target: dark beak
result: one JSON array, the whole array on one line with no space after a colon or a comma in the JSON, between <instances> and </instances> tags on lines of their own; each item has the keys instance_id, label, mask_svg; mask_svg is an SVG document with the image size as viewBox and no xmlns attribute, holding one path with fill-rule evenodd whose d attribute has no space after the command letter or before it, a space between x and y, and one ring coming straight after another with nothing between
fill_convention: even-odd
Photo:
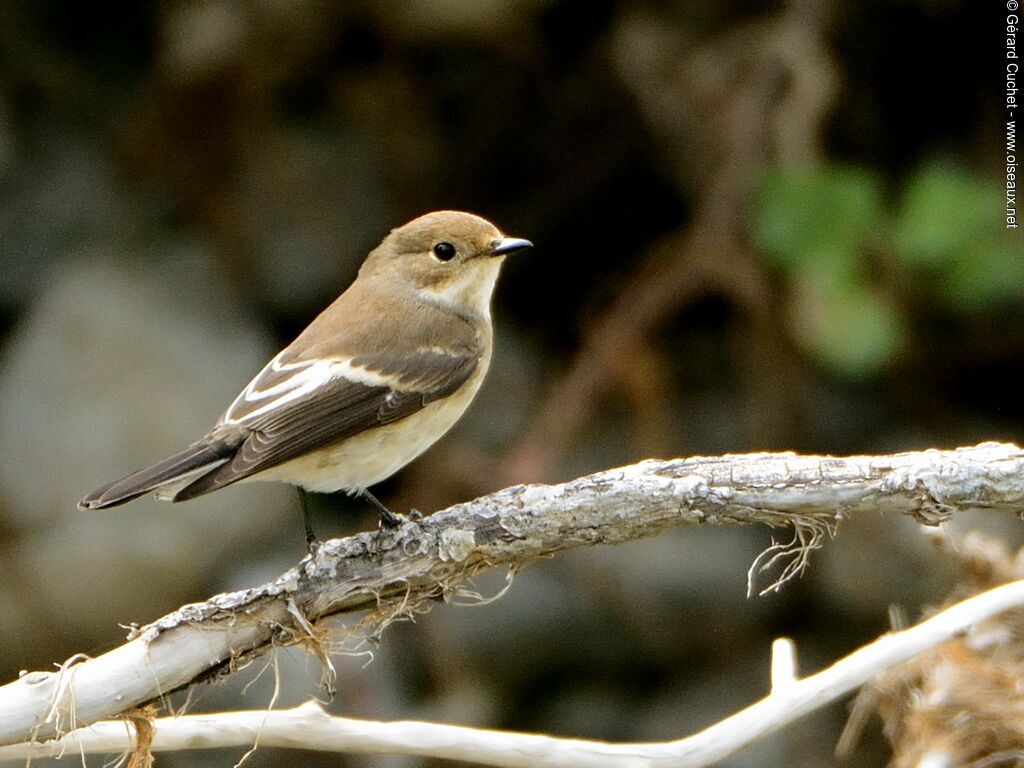
<instances>
[{"instance_id":1,"label":"dark beak","mask_svg":"<svg viewBox=\"0 0 1024 768\"><path fill-rule=\"evenodd\" d=\"M503 238L492 241L491 246L492 255L499 255L503 256L518 251L533 247L533 243L529 240L517 238L503 237Z\"/></svg>"}]
</instances>

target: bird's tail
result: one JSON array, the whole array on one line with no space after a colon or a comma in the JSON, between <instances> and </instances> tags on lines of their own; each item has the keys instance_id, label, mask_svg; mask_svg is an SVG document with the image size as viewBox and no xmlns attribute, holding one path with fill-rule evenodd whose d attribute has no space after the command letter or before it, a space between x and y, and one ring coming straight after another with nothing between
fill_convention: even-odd
<instances>
[{"instance_id":1,"label":"bird's tail","mask_svg":"<svg viewBox=\"0 0 1024 768\"><path fill-rule=\"evenodd\" d=\"M99 509L119 505L152 491L168 486L178 486L203 473L214 469L228 460L237 450L238 442L208 436L202 440L192 444L183 450L149 467L142 469L98 489L82 498L77 505L79 510Z\"/></svg>"}]
</instances>

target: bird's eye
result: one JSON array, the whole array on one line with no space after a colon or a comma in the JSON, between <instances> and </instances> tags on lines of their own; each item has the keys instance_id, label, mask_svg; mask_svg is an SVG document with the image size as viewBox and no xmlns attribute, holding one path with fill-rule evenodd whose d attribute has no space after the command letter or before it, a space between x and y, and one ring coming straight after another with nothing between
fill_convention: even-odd
<instances>
[{"instance_id":1,"label":"bird's eye","mask_svg":"<svg viewBox=\"0 0 1024 768\"><path fill-rule=\"evenodd\" d=\"M455 246L448 242L440 242L433 246L433 253L436 258L442 261L450 261L456 254L456 250Z\"/></svg>"}]
</instances>

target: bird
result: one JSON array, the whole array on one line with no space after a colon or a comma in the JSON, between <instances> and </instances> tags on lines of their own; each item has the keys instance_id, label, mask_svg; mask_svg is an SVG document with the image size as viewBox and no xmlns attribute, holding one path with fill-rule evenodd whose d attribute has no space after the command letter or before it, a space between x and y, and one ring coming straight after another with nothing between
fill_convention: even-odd
<instances>
[{"instance_id":1,"label":"bird","mask_svg":"<svg viewBox=\"0 0 1024 768\"><path fill-rule=\"evenodd\" d=\"M99 488L78 501L79 510L96 510L120 505L151 492L161 499L182 503L241 481L281 481L299 487L308 546L317 542L309 523L304 492L344 492L365 497L380 513L382 527L401 522L368 489L390 476L427 450L457 422L474 398L489 367L493 344L491 299L505 256L534 246L529 240L507 236L484 218L463 211L435 211L392 230L366 258L350 286L256 374L203 437L165 459Z\"/></svg>"}]
</instances>

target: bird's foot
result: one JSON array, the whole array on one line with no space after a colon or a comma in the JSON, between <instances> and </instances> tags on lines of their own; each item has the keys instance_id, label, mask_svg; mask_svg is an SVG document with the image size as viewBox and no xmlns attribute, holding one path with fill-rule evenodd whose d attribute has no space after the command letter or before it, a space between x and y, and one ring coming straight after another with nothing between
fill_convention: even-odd
<instances>
[{"instance_id":1,"label":"bird's foot","mask_svg":"<svg viewBox=\"0 0 1024 768\"><path fill-rule=\"evenodd\" d=\"M312 557L315 557L322 545L322 542L318 539L310 528L307 528L305 534L305 540L308 554Z\"/></svg>"},{"instance_id":2,"label":"bird's foot","mask_svg":"<svg viewBox=\"0 0 1024 768\"><path fill-rule=\"evenodd\" d=\"M371 502L380 516L380 529L391 529L396 528L408 520L401 515L395 513L390 510L371 493L367 489L363 489L359 492L361 496Z\"/></svg>"},{"instance_id":3,"label":"bird's foot","mask_svg":"<svg viewBox=\"0 0 1024 768\"><path fill-rule=\"evenodd\" d=\"M308 554L314 558L321 545L312 527L309 511L308 498L307 492L302 487L297 488L299 496L300 506L303 522L305 540Z\"/></svg>"}]
</instances>

